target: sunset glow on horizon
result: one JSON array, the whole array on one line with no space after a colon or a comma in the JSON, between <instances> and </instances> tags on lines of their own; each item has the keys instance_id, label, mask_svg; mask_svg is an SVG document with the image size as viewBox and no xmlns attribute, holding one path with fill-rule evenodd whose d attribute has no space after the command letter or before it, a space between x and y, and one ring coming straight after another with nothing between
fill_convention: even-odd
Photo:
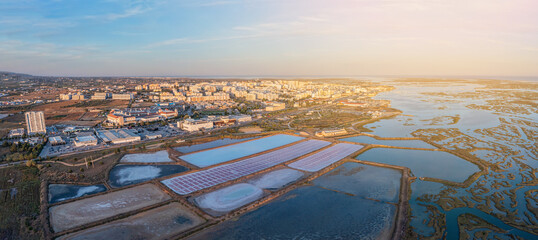
<instances>
[{"instance_id":1,"label":"sunset glow on horizon","mask_svg":"<svg viewBox=\"0 0 538 240\"><path fill-rule=\"evenodd\" d=\"M181 75L472 75L505 76L538 76L538 2L530 0L503 1L499 0L453 1L388 0L296 1L273 0L153 1L130 1L122 0L76 1L0 0L0 70L45 75L93 76L138 75L146 76Z\"/></svg>"}]
</instances>

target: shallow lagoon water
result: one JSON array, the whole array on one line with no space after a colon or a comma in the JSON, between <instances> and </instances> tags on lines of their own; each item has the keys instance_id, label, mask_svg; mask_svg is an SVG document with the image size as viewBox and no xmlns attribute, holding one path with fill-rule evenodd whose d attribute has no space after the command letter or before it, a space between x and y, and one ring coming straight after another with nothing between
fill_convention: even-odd
<instances>
[{"instance_id":1,"label":"shallow lagoon water","mask_svg":"<svg viewBox=\"0 0 538 240\"><path fill-rule=\"evenodd\" d=\"M255 138L245 138L241 139L227 138L222 138L224 139L220 139L213 141L205 143L197 144L189 146L183 146L174 148L174 150L184 153L188 153L207 149L226 145L236 143L250 140Z\"/></svg>"},{"instance_id":2,"label":"shallow lagoon water","mask_svg":"<svg viewBox=\"0 0 538 240\"><path fill-rule=\"evenodd\" d=\"M399 115L395 117L378 121L364 126L372 130L374 134L383 137L412 137L411 133L418 129L437 128L457 128L466 132L470 132L476 129L492 127L499 125L499 116L490 112L483 110L470 109L465 106L474 103L483 103L485 100L472 100L458 101L454 99L447 99L453 102L440 101L439 103L440 98L435 96L423 95L424 92L450 92L459 93L469 91L474 91L473 88L481 85L467 84L459 86L430 86L400 85L393 91L381 93L374 98L381 99L391 100L391 106L402 111L404 115ZM453 123L432 124L432 119L443 116L458 117L457 123Z\"/></svg>"},{"instance_id":3,"label":"shallow lagoon water","mask_svg":"<svg viewBox=\"0 0 538 240\"><path fill-rule=\"evenodd\" d=\"M357 159L374 162L400 166L404 166L410 168L412 173L418 177L431 177L456 182L464 182L469 176L481 170L476 165L449 153L440 151L413 150L403 149L381 148L374 148L368 150L357 157Z\"/></svg>"},{"instance_id":4,"label":"shallow lagoon water","mask_svg":"<svg viewBox=\"0 0 538 240\"><path fill-rule=\"evenodd\" d=\"M411 184L411 191L412 191L409 203L412 209L411 216L410 225L414 227L414 231L424 236L430 236L434 233L435 229L431 226L423 223L429 222L429 215L426 207L424 203L415 201L417 198L428 194L434 195L438 193L442 189L444 189L444 185L440 183L434 182L425 181L417 180Z\"/></svg>"},{"instance_id":5,"label":"shallow lagoon water","mask_svg":"<svg viewBox=\"0 0 538 240\"><path fill-rule=\"evenodd\" d=\"M121 187L142 182L161 177L183 172L190 169L180 165L117 165L110 170L109 176L109 180L110 186L115 187Z\"/></svg>"},{"instance_id":6,"label":"shallow lagoon water","mask_svg":"<svg viewBox=\"0 0 538 240\"><path fill-rule=\"evenodd\" d=\"M363 198L367 198L396 203L398 202L401 177L400 171L393 169L379 167L351 162L347 162L336 168L330 172L314 180L313 183L321 187L344 192Z\"/></svg>"},{"instance_id":7,"label":"shallow lagoon water","mask_svg":"<svg viewBox=\"0 0 538 240\"><path fill-rule=\"evenodd\" d=\"M342 193L311 186L305 186L291 191L266 205L243 215L237 220L224 222L193 237L195 239L364 239L387 238L390 234L396 207L392 205L355 197Z\"/></svg>"},{"instance_id":8,"label":"shallow lagoon water","mask_svg":"<svg viewBox=\"0 0 538 240\"><path fill-rule=\"evenodd\" d=\"M181 156L180 158L190 163L199 167L205 167L247 156L289 144L304 139L301 137L293 136L291 135L279 134L246 142L200 152L198 152Z\"/></svg>"},{"instance_id":9,"label":"shallow lagoon water","mask_svg":"<svg viewBox=\"0 0 538 240\"><path fill-rule=\"evenodd\" d=\"M384 201L398 201L394 196L399 190L399 183L401 176L398 171L356 163L348 162L313 181L313 186L302 186L287 193L271 202L243 215L237 220L227 221L192 237L196 239L386 239L390 237L395 216L396 206ZM376 201L369 199L370 197L382 201Z\"/></svg>"},{"instance_id":10,"label":"shallow lagoon water","mask_svg":"<svg viewBox=\"0 0 538 240\"><path fill-rule=\"evenodd\" d=\"M85 186L81 185L61 184L49 184L48 188L49 194L48 192L49 203L55 203L84 196L106 191L108 189L103 185L97 185Z\"/></svg>"},{"instance_id":11,"label":"shallow lagoon water","mask_svg":"<svg viewBox=\"0 0 538 240\"><path fill-rule=\"evenodd\" d=\"M352 137L341 139L339 140L361 143L372 144L383 145L400 147L415 148L426 148L433 149L437 148L427 143L420 140L379 140L375 138L367 136L354 136L356 137Z\"/></svg>"}]
</instances>

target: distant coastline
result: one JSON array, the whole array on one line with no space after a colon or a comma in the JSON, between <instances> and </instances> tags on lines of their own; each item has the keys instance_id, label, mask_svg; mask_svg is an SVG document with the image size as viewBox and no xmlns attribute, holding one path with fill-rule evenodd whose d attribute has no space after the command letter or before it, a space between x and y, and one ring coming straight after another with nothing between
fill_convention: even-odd
<instances>
[{"instance_id":1,"label":"distant coastline","mask_svg":"<svg viewBox=\"0 0 538 240\"><path fill-rule=\"evenodd\" d=\"M112 78L116 77L161 78L182 78L205 79L243 79L247 80L252 79L326 79L331 78L346 79L372 80L379 81L391 81L396 79L413 78L451 79L472 80L498 80L521 81L529 81L534 82L538 81L538 76L504 76L482 75L108 75L97 75L93 76L87 75L46 75L19 73L16 72L2 71L0 69L0 73L8 73L29 76L52 77L95 77Z\"/></svg>"}]
</instances>

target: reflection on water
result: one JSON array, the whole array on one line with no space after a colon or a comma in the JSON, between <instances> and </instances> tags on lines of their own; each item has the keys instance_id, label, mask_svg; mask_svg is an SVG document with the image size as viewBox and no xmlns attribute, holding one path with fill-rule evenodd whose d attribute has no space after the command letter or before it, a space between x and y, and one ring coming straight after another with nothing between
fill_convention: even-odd
<instances>
[{"instance_id":1,"label":"reflection on water","mask_svg":"<svg viewBox=\"0 0 538 240\"><path fill-rule=\"evenodd\" d=\"M112 168L109 174L109 182L110 186L117 188L146 181L157 178L183 172L189 170L186 167L179 165L123 165L120 164Z\"/></svg>"},{"instance_id":2,"label":"reflection on water","mask_svg":"<svg viewBox=\"0 0 538 240\"><path fill-rule=\"evenodd\" d=\"M242 216L238 220L224 222L195 237L197 239L374 239L378 237L382 239L390 236L392 223L396 208L394 205L380 203L351 196L346 194L328 190L313 186L306 186L291 191L272 202Z\"/></svg>"},{"instance_id":3,"label":"reflection on water","mask_svg":"<svg viewBox=\"0 0 538 240\"><path fill-rule=\"evenodd\" d=\"M427 177L436 178L456 182L464 182L469 176L481 170L476 165L456 156L446 152L440 151L411 150L407 149L381 148L374 148L368 150L357 157L357 159L374 162L400 166L404 166L410 168L411 172L417 177Z\"/></svg>"},{"instance_id":4,"label":"reflection on water","mask_svg":"<svg viewBox=\"0 0 538 240\"><path fill-rule=\"evenodd\" d=\"M382 145L399 147L416 148L424 148L433 149L437 148L427 143L420 140L379 140L372 137L366 136L354 136L356 137L352 137L341 139L343 141L348 141L360 143Z\"/></svg>"},{"instance_id":5,"label":"reflection on water","mask_svg":"<svg viewBox=\"0 0 538 240\"><path fill-rule=\"evenodd\" d=\"M537 187L536 170L538 166L538 152L536 152L537 121L538 117L536 106L529 105L529 99L536 99L535 91L524 90L499 92L497 87L489 89L480 84L456 83L458 84L396 83L396 90L378 95L376 99L390 99L393 107L403 111L402 115L389 119L385 119L364 126L373 130L373 134L383 137L409 137L414 136L427 139L448 149L452 149L471 157L477 157L488 164L488 173L478 178L468 187L462 188L418 180L412 184L412 195L410 201L412 212L411 224L415 238L438 238L458 239L460 230L467 236L495 231L487 237L512 238L509 233L527 239L536 239L538 232L538 221L535 208L527 202L536 201L524 196ZM455 166L442 165L430 166L395 160L398 154L386 155L382 150L375 152L368 151L358 157L362 160L374 160L380 162L397 162L401 165L410 167L415 174L420 176L422 171L426 176L462 180L467 175L459 160L446 160ZM476 216L475 220L462 222L458 222L458 216ZM478 92L477 87L482 89Z\"/></svg>"},{"instance_id":6,"label":"reflection on water","mask_svg":"<svg viewBox=\"0 0 538 240\"><path fill-rule=\"evenodd\" d=\"M462 101L453 98L443 99L428 95L421 94L428 92L444 92L459 93L469 91L473 91L474 88L481 85L469 84L468 85L450 86L443 85L439 86L426 86L418 87L414 85L398 85L396 90L382 93L375 97L377 99L384 99L391 100L391 106L402 111L403 114L390 119L385 119L364 126L370 128L374 131L373 134L383 137L412 137L411 133L418 129L431 128L457 128L466 131L473 131L474 129L492 127L496 126L500 123L497 115L487 111L477 110L467 108L466 106L473 103L483 103L484 99L475 99ZM447 121L437 122L434 120L443 117L452 117ZM457 122L454 123L454 117L457 117Z\"/></svg>"},{"instance_id":7,"label":"reflection on water","mask_svg":"<svg viewBox=\"0 0 538 240\"><path fill-rule=\"evenodd\" d=\"M398 203L401 174L400 171L392 169L379 167L356 163L349 162L343 164L329 173L318 178L313 181L314 184L324 188L335 190L351 194L358 197L373 199L394 203Z\"/></svg>"},{"instance_id":8,"label":"reflection on water","mask_svg":"<svg viewBox=\"0 0 538 240\"><path fill-rule=\"evenodd\" d=\"M103 185L98 185L84 186L80 185L62 184L51 184L48 186L49 190L48 196L49 198L49 203L55 203L84 196L106 191L108 189Z\"/></svg>"},{"instance_id":9,"label":"reflection on water","mask_svg":"<svg viewBox=\"0 0 538 240\"><path fill-rule=\"evenodd\" d=\"M385 239L390 238L394 221L396 206L383 201L397 202L401 175L399 171L350 162L342 165L312 182L313 186L303 186L289 192L267 204L234 220L227 221L195 236L194 239Z\"/></svg>"},{"instance_id":10,"label":"reflection on water","mask_svg":"<svg viewBox=\"0 0 538 240\"><path fill-rule=\"evenodd\" d=\"M173 148L177 151L184 153L188 153L216 147L218 147L230 144L249 140L254 139L254 138L233 139L231 138L222 138L224 139L220 139L213 141L205 143L198 144Z\"/></svg>"}]
</instances>

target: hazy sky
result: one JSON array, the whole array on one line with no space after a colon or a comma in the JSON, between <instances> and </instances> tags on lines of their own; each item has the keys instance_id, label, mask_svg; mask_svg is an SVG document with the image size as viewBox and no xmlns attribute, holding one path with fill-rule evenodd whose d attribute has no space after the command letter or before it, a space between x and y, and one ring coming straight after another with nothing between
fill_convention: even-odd
<instances>
[{"instance_id":1,"label":"hazy sky","mask_svg":"<svg viewBox=\"0 0 538 240\"><path fill-rule=\"evenodd\" d=\"M98 0L0 0L0 70L43 75L310 75L505 75L538 76L538 0L533 0L256 0L158 0L154 1Z\"/></svg>"}]
</instances>

